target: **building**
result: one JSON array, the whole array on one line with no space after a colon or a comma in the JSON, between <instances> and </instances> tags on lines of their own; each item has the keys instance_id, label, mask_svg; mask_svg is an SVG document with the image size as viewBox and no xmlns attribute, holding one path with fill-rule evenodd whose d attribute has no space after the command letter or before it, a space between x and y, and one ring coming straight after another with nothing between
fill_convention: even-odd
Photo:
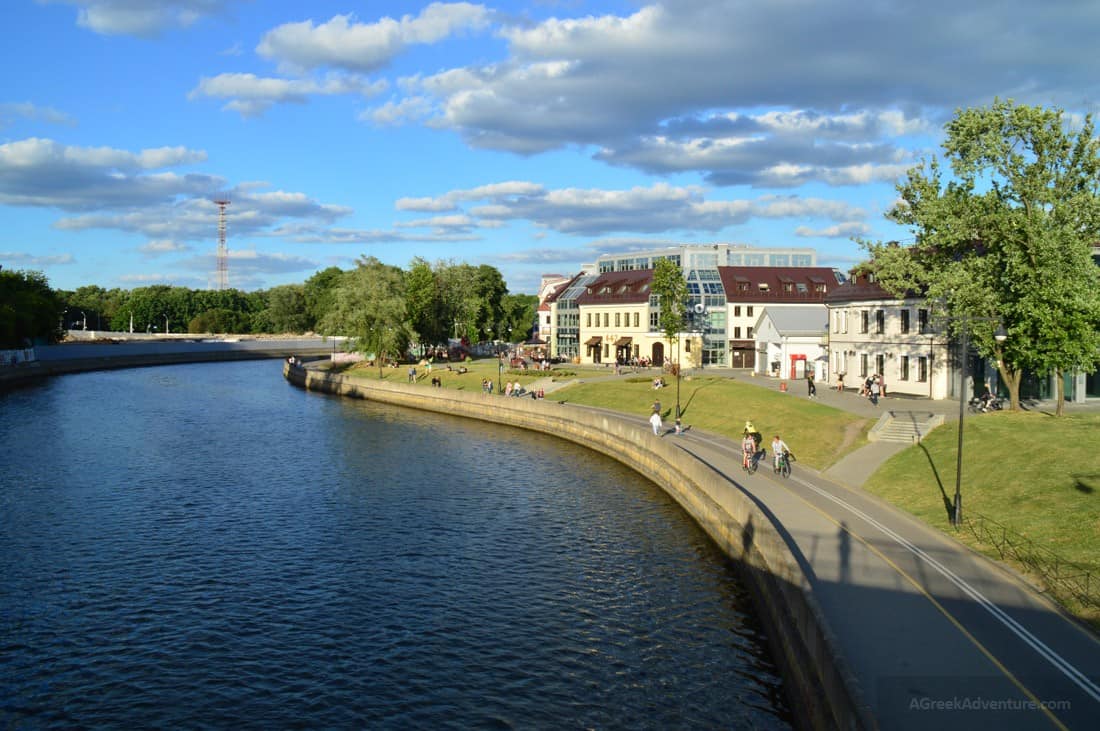
<instances>
[{"instance_id":1,"label":"building","mask_svg":"<svg viewBox=\"0 0 1100 731\"><path fill-rule=\"evenodd\" d=\"M809 312L816 311L815 350L805 353L818 358L827 318L824 297L840 280L832 269L813 267L722 267L714 269L693 269L685 273L689 304L683 331L669 343L660 329L658 301L651 289L653 269L604 272L596 276L580 275L547 299L557 329L553 354L589 363L630 362L639 358L659 365L669 360L692 368L714 366L754 368L760 373L768 372L768 358L757 358L758 347L753 331L766 308L777 313L786 308L798 308L803 320L813 319ZM776 313L786 329L792 320ZM569 329L576 322L576 334ZM577 342L576 353L569 349Z\"/></svg>"},{"instance_id":2,"label":"building","mask_svg":"<svg viewBox=\"0 0 1100 731\"><path fill-rule=\"evenodd\" d=\"M742 244L714 243L710 244L687 244L621 254L609 254L598 257L596 263L596 273L652 269L658 259L669 259L687 272L700 269L712 270L723 266L816 267L816 250L809 248L762 248Z\"/></svg>"},{"instance_id":3,"label":"building","mask_svg":"<svg viewBox=\"0 0 1100 731\"><path fill-rule=\"evenodd\" d=\"M811 372L816 380L825 381L828 375L827 363L828 359L825 333L828 323L828 313L824 303L813 305L798 305L782 307L765 307L757 322L754 334L757 344L757 373L766 364L770 375L787 379L802 379Z\"/></svg>"},{"instance_id":4,"label":"building","mask_svg":"<svg viewBox=\"0 0 1100 731\"><path fill-rule=\"evenodd\" d=\"M769 373L775 370L767 357L760 358L761 350L755 332L765 308L773 312L788 307L802 308L811 307L818 308L820 322L819 337L823 336L827 317L824 298L844 280L835 270L821 267L719 267L718 273L724 299L725 341L728 351L728 360L724 359L721 364L736 368L749 368L758 373Z\"/></svg>"}]
</instances>

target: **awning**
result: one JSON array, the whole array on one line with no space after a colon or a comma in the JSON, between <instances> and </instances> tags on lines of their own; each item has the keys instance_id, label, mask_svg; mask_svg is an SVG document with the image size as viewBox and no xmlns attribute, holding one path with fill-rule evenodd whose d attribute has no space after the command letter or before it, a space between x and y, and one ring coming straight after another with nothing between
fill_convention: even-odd
<instances>
[{"instance_id":1,"label":"awning","mask_svg":"<svg viewBox=\"0 0 1100 731\"><path fill-rule=\"evenodd\" d=\"M615 342L616 347L623 347L631 345L632 341L632 337L623 337Z\"/></svg>"},{"instance_id":2,"label":"awning","mask_svg":"<svg viewBox=\"0 0 1100 731\"><path fill-rule=\"evenodd\" d=\"M585 346L593 346L598 345L602 343L602 336L594 336L585 341Z\"/></svg>"}]
</instances>

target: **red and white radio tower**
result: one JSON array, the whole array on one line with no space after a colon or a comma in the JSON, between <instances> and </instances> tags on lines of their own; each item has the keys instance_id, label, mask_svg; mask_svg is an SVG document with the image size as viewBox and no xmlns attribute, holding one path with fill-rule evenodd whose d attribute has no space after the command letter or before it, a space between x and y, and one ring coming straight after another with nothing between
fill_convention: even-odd
<instances>
[{"instance_id":1,"label":"red and white radio tower","mask_svg":"<svg viewBox=\"0 0 1100 731\"><path fill-rule=\"evenodd\" d=\"M228 257L226 241L226 208L231 202L226 199L220 199L212 201L219 207L218 234L217 263L217 288L219 291L228 289Z\"/></svg>"}]
</instances>

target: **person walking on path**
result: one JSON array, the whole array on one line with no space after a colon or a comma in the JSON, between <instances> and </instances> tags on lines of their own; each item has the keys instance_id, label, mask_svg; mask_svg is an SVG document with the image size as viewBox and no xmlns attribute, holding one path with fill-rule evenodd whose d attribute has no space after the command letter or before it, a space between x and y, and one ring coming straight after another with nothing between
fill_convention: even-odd
<instances>
[{"instance_id":1,"label":"person walking on path","mask_svg":"<svg viewBox=\"0 0 1100 731\"><path fill-rule=\"evenodd\" d=\"M660 413L654 410L649 419L654 435L659 436L663 425L662 419Z\"/></svg>"},{"instance_id":2,"label":"person walking on path","mask_svg":"<svg viewBox=\"0 0 1100 731\"><path fill-rule=\"evenodd\" d=\"M869 397L872 405L877 406L880 392L880 383L877 376L872 378L868 388L869 388Z\"/></svg>"},{"instance_id":3,"label":"person walking on path","mask_svg":"<svg viewBox=\"0 0 1100 731\"><path fill-rule=\"evenodd\" d=\"M807 371L806 377L807 383L808 393L808 397L812 399L816 397L816 386L814 380L812 372Z\"/></svg>"}]
</instances>

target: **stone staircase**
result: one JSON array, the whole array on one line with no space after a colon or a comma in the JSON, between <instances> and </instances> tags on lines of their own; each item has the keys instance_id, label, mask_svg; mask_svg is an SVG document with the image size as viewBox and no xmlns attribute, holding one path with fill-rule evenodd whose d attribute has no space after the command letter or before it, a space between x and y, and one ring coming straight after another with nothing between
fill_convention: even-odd
<instances>
[{"instance_id":1,"label":"stone staircase","mask_svg":"<svg viewBox=\"0 0 1100 731\"><path fill-rule=\"evenodd\" d=\"M910 444L917 444L933 429L943 424L945 419L944 415L923 411L890 410L882 414L878 421L868 434L869 441L883 441Z\"/></svg>"}]
</instances>

